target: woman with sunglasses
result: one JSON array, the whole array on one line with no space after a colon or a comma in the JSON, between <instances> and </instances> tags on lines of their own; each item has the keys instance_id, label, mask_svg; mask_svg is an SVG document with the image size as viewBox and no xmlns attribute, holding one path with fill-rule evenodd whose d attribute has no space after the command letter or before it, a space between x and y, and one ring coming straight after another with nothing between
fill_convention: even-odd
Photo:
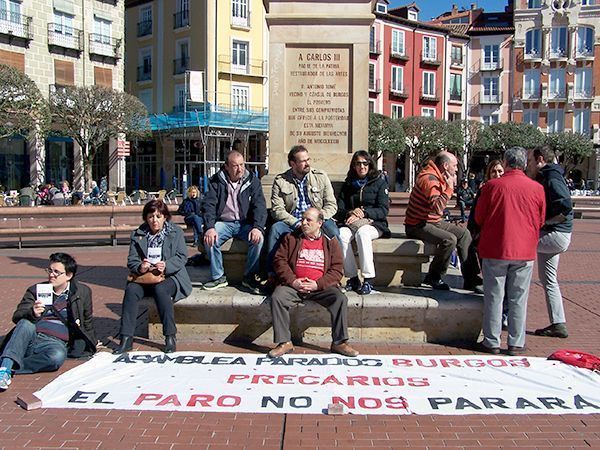
<instances>
[{"instance_id":1,"label":"woman with sunglasses","mask_svg":"<svg viewBox=\"0 0 600 450\"><path fill-rule=\"evenodd\" d=\"M349 278L346 287L346 291L353 290L362 295L366 295L371 293L375 276L372 241L380 237L389 238L391 233L388 227L387 218L389 207L388 185L377 169L374 159L367 151L359 150L353 154L347 176L338 198L338 210L336 218L340 228L340 237L344 263L345 276ZM352 239L356 240L359 257L359 264L363 279L362 284L358 276L358 271L351 243Z\"/></svg>"},{"instance_id":2,"label":"woman with sunglasses","mask_svg":"<svg viewBox=\"0 0 600 450\"><path fill-rule=\"evenodd\" d=\"M160 200L150 200L144 207L142 213L144 223L132 233L127 264L131 274L140 275L150 272L164 274L164 280L154 284L143 284L133 281L127 283L124 295L120 331L121 341L119 347L112 353L119 354L132 350L139 301L145 296L153 297L162 322L165 339L164 353L176 352L176 328L173 303L188 296L192 291L192 285L185 266L188 257L183 230L178 226L171 223L171 215L166 204Z\"/></svg>"}]
</instances>

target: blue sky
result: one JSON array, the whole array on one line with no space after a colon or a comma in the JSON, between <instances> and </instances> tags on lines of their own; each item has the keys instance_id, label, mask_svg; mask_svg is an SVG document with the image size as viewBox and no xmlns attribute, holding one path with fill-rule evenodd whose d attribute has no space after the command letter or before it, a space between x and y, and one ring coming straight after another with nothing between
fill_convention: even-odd
<instances>
[{"instance_id":1,"label":"blue sky","mask_svg":"<svg viewBox=\"0 0 600 450\"><path fill-rule=\"evenodd\" d=\"M470 8L471 3L477 3L478 7L482 7L488 11L503 11L507 4L507 0L415 0L420 9L420 20L426 21L441 14L443 12L451 10L452 4L456 4L459 8ZM390 7L395 7L405 5L411 3L411 0L390 0Z\"/></svg>"}]
</instances>

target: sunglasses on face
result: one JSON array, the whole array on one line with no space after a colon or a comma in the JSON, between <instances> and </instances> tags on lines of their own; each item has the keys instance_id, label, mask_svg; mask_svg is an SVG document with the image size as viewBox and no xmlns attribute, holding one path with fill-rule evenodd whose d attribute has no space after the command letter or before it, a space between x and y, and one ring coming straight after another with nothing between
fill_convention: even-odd
<instances>
[{"instance_id":1,"label":"sunglasses on face","mask_svg":"<svg viewBox=\"0 0 600 450\"><path fill-rule=\"evenodd\" d=\"M356 161L354 164L357 166L363 166L365 167L369 165L369 162L365 161Z\"/></svg>"}]
</instances>

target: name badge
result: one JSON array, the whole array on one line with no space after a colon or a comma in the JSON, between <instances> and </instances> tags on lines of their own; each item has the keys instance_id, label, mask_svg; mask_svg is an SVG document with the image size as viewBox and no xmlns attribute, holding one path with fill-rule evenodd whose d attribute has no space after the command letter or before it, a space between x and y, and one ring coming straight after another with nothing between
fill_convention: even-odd
<instances>
[{"instance_id":1,"label":"name badge","mask_svg":"<svg viewBox=\"0 0 600 450\"><path fill-rule=\"evenodd\" d=\"M158 247L154 248L148 248L148 255L147 257L151 264L155 264L161 261L162 255L162 249L161 247Z\"/></svg>"},{"instance_id":2,"label":"name badge","mask_svg":"<svg viewBox=\"0 0 600 450\"><path fill-rule=\"evenodd\" d=\"M50 284L36 284L36 300L40 302L45 306L51 306L53 303L53 286Z\"/></svg>"}]
</instances>

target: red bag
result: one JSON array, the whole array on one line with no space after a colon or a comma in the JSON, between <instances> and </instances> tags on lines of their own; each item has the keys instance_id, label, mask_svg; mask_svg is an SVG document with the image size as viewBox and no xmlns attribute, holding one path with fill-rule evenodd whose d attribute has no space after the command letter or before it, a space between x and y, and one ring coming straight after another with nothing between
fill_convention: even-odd
<instances>
[{"instance_id":1,"label":"red bag","mask_svg":"<svg viewBox=\"0 0 600 450\"><path fill-rule=\"evenodd\" d=\"M600 358L592 354L576 350L558 350L549 356L548 359L561 361L567 364L588 369L595 371L600 371Z\"/></svg>"}]
</instances>

